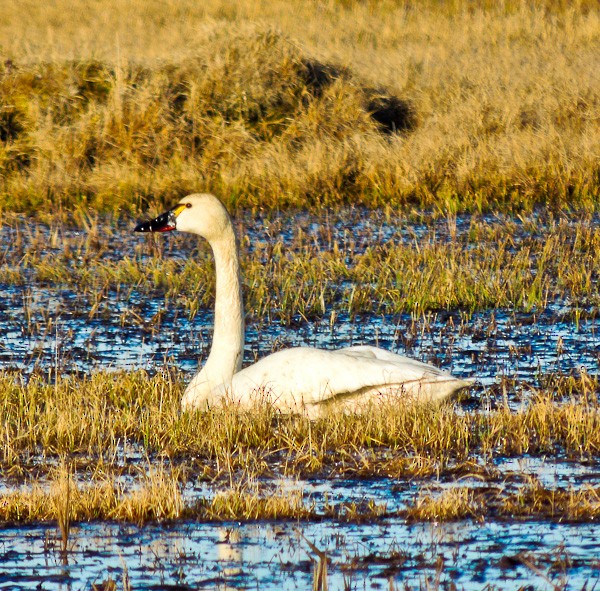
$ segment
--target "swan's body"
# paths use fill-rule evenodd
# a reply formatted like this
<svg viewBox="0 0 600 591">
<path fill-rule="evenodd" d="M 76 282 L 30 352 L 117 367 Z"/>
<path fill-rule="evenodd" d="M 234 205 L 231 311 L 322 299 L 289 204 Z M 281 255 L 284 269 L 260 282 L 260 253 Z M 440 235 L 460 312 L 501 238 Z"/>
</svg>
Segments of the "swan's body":
<svg viewBox="0 0 600 591">
<path fill-rule="evenodd" d="M 182 400 L 183 409 L 206 408 L 227 400 L 246 406 L 260 400 L 267 400 L 282 412 L 300 412 L 315 416 L 335 405 L 351 411 L 359 411 L 374 400 L 400 396 L 423 402 L 443 400 L 471 384 L 471 380 L 461 380 L 433 366 L 374 347 L 358 346 L 333 351 L 301 347 L 279 351 L 241 370 L 244 342 L 244 320 L 237 245 L 230 217 L 221 202 L 210 193 L 186 196 L 177 206 L 154 220 L 137 225 L 136 232 L 181 230 L 197 234 L 207 239 L 214 253 L 216 270 L 215 326 L 211 351 L 205 364 L 188 385 Z"/>
</svg>

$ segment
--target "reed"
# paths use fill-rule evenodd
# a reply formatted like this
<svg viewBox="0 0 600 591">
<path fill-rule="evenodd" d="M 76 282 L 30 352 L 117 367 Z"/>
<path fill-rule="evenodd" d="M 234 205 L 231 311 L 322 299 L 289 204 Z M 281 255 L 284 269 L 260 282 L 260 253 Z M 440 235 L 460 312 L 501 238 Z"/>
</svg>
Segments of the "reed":
<svg viewBox="0 0 600 591">
<path fill-rule="evenodd" d="M 55 503 L 55 512 L 61 536 L 61 553 L 66 559 L 71 525 L 71 514 L 72 510 L 71 503 L 71 494 L 72 484 L 70 470 L 67 464 L 62 464 L 58 480 L 55 485 L 55 491 L 53 495 Z"/>
<path fill-rule="evenodd" d="M 101 9 L 89 0 L 45 6 L 8 1 L 3 11 L 0 39 L 6 61 L 0 66 L 0 157 L 2 210 L 36 213 L 81 208 L 116 212 L 144 209 L 150 203 L 163 205 L 194 189 L 212 190 L 237 207 L 317 207 L 347 203 L 395 207 L 428 206 L 454 213 L 460 210 L 527 210 L 540 203 L 563 209 L 597 207 L 597 107 L 600 90 L 593 65 L 597 63 L 599 12 L 592 0 L 571 4 L 551 1 L 470 4 L 465 2 L 394 3 L 329 2 L 318 5 L 295 2 L 246 0 L 234 9 L 222 0 L 153 3 L 136 12 L 121 0 L 104 3 Z M 87 18 L 70 19 L 74 12 Z"/>
</svg>

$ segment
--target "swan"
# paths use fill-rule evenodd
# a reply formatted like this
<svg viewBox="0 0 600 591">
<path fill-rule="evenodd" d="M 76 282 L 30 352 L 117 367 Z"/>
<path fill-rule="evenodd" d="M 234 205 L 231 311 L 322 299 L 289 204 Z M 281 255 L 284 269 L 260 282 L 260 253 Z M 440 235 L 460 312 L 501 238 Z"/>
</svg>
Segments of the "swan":
<svg viewBox="0 0 600 591">
<path fill-rule="evenodd" d="M 216 294 L 213 342 L 206 363 L 187 386 L 182 399 L 182 410 L 205 409 L 225 401 L 232 401 L 242 406 L 249 406 L 259 399 L 266 400 L 281 412 L 300 413 L 314 418 L 325 414 L 333 407 L 341 407 L 348 412 L 359 412 L 372 402 L 383 398 L 403 397 L 422 402 L 440 401 L 471 385 L 473 380 L 457 378 L 434 366 L 371 346 L 354 346 L 336 350 L 296 347 L 274 353 L 243 369 L 244 321 L 238 248 L 231 218 L 221 201 L 212 194 L 193 194 L 185 197 L 171 209 L 154 219 L 140 223 L 135 228 L 135 232 L 167 232 L 175 230 L 196 234 L 207 240 L 212 249 L 216 268 Z"/>
</svg>

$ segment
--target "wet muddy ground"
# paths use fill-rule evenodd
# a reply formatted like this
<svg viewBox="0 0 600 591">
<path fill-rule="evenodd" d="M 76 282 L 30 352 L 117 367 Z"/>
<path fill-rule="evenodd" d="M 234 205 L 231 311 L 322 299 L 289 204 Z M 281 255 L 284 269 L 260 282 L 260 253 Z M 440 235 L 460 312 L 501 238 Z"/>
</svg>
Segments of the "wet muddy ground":
<svg viewBox="0 0 600 591">
<path fill-rule="evenodd" d="M 322 520 L 312 523 L 205 524 L 185 522 L 140 527 L 109 523 L 79 524 L 73 527 L 67 559 L 59 552 L 54 525 L 0 528 L 0 589 L 63 589 L 118 588 L 153 589 L 308 589 L 319 558 L 307 540 L 327 555 L 330 589 L 513 589 L 592 589 L 599 582 L 600 538 L 595 523 L 540 522 L 531 520 L 413 524 L 394 516 L 359 524 Z M 430 312 L 418 316 L 362 314 L 352 318 L 340 313 L 332 324 L 330 316 L 294 322 L 292 327 L 255 319 L 248 324 L 244 362 L 249 363 L 281 347 L 304 345 L 330 348 L 361 344 L 375 345 L 450 369 L 456 376 L 477 376 L 477 385 L 462 406 L 486 412 L 486 405 L 504 399 L 514 406 L 521 404 L 532 388 L 543 388 L 550 375 L 599 374 L 600 353 L 597 313 L 593 307 L 580 317 L 566 296 L 534 311 L 499 310 Z M 163 296 L 133 289 L 104 291 L 100 313 L 88 313 L 98 300 L 69 285 L 7 282 L 0 285 L 0 369 L 27 377 L 37 373 L 52 380 L 59 374 L 142 368 L 152 373 L 175 367 L 190 377 L 209 352 L 213 312 L 203 308 L 192 318 L 172 305 L 165 307 Z M 427 482 L 384 478 L 373 480 L 315 478 L 303 481 L 276 481 L 273 485 L 303 490 L 303 501 L 320 511 L 326 503 L 378 503 L 393 515 L 424 489 L 436 494 L 453 485 L 510 487 L 531 477 L 549 487 L 572 489 L 600 485 L 599 461 L 524 456 L 493 461 L 485 478 L 433 478 Z M 342 223 L 328 221 L 331 234 L 323 237 L 321 221 L 305 216 L 246 224 L 249 249 L 254 241 L 275 237 L 291 244 L 292 236 L 285 227 L 300 226 L 323 242 L 349 240 L 350 233 L 366 239 L 353 241 L 357 250 L 376 240 L 399 240 L 428 230 L 429 226 L 416 223 L 399 230 L 378 217 L 366 218 L 355 212 Z M 15 228 L 3 227 L 2 242 L 5 258 L 17 259 L 28 247 L 15 239 Z M 182 491 L 188 502 L 214 495 L 214 487 L 191 480 Z M 124 245 L 105 255 L 115 259 L 131 252 L 128 228 L 121 228 L 114 243 Z M 468 229 L 468 217 L 440 224 L 439 233 L 448 237 Z M 144 463 L 144 451 L 131 445 L 123 452 L 123 464 Z M 0 488 L 6 490 L 15 484 L 2 478 Z M 187 256 L 179 246 L 173 256 Z"/>
</svg>

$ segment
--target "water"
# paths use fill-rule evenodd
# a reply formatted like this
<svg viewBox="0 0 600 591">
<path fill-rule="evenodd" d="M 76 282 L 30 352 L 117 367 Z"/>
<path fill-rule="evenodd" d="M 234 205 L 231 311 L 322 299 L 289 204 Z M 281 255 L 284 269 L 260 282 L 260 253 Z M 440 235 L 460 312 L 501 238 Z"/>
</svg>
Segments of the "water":
<svg viewBox="0 0 600 591">
<path fill-rule="evenodd" d="M 153 525 L 82 524 L 73 529 L 67 563 L 55 548 L 55 531 L 46 527 L 8 528 L 0 530 L 0 589 L 88 589 L 112 580 L 121 588 L 125 576 L 133 589 L 264 589 L 293 590 L 311 588 L 317 556 L 308 542 L 327 555 L 329 589 L 388 589 L 392 580 L 397 588 L 433 589 L 437 580 L 441 589 L 483 589 L 515 590 L 525 588 L 552 589 L 553 585 L 567 584 L 569 589 L 593 588 L 599 581 L 600 565 L 599 560 L 600 535 L 595 524 L 585 525 L 538 523 L 479 523 L 468 521 L 446 524 L 408 524 L 392 519 L 384 522 L 357 525 L 333 522 L 300 524 L 288 523 L 249 523 Z"/>
<path fill-rule="evenodd" d="M 462 377 L 476 376 L 481 385 L 490 386 L 503 377 L 516 379 L 522 384 L 539 385 L 539 378 L 551 373 L 598 373 L 600 361 L 600 343 L 597 318 L 580 320 L 578 326 L 564 314 L 564 306 L 557 302 L 543 311 L 529 314 L 509 312 L 501 310 L 480 312 L 467 317 L 459 312 L 429 315 L 415 319 L 409 314 L 390 316 L 361 315 L 351 321 L 341 315 L 334 326 L 326 319 L 289 327 L 278 325 L 250 324 L 247 328 L 244 361 L 249 364 L 281 347 L 304 346 L 331 348 L 360 344 L 375 345 L 443 367 Z M 0 300 L 7 305 L 0 310 L 0 322 L 5 328 L 0 351 L 0 363 L 3 368 L 29 374 L 35 371 L 54 375 L 58 373 L 89 372 L 100 369 L 145 369 L 152 373 L 170 365 L 176 366 L 191 376 L 209 353 L 213 322 L 212 311 L 202 311 L 191 320 L 172 306 L 164 311 L 162 298 L 135 293 L 109 292 L 104 303 L 106 312 L 90 319 L 85 311 L 91 305 L 87 298 L 70 289 L 54 289 L 42 287 L 0 286 Z M 160 313 L 160 324 L 152 326 L 151 319 Z"/>
<path fill-rule="evenodd" d="M 0 527 L 0 589 L 89 589 L 112 579 L 121 589 L 127 576 L 133 589 L 310 589 L 317 556 L 306 540 L 328 555 L 330 589 L 377 589 L 398 588 L 497 589 L 548 588 L 591 589 L 598 580 L 600 541 L 595 524 L 506 520 L 486 523 L 467 520 L 446 524 L 410 524 L 395 516 L 360 524 L 343 523 L 328 519 L 310 523 L 205 524 L 186 522 L 138 526 L 107 523 L 75 524 L 66 565 L 58 549 L 54 526 Z M 291 327 L 255 322 L 248 323 L 244 362 L 248 364 L 280 347 L 304 345 L 328 348 L 362 344 L 375 345 L 450 369 L 457 376 L 478 378 L 473 397 L 496 396 L 494 386 L 510 381 L 509 397 L 515 405 L 550 374 L 598 373 L 600 356 L 597 315 L 592 309 L 577 322 L 567 298 L 551 302 L 547 308 L 529 313 L 493 309 L 469 315 L 457 310 L 420 316 L 364 314 L 351 320 L 341 313 L 332 326 L 329 315 Z M 42 373 L 53 379 L 59 374 L 141 368 L 153 373 L 171 365 L 191 376 L 209 353 L 213 320 L 212 310 L 202 310 L 192 319 L 172 305 L 165 309 L 162 294 L 112 288 L 104 291 L 101 301 L 75 288 L 29 282 L 22 285 L 0 284 L 0 368 L 27 376 Z M 301 489 L 304 502 L 324 516 L 326 503 L 376 503 L 384 506 L 391 515 L 406 508 L 423 491 L 435 496 L 452 486 L 494 486 L 514 490 L 532 477 L 546 486 L 574 489 L 600 485 L 599 461 L 579 462 L 563 458 L 522 457 L 497 459 L 485 465 L 486 477 L 444 475 L 426 480 L 381 478 L 373 480 L 347 479 L 273 480 L 267 484 L 282 489 Z M 325 249 L 337 244 L 350 254 L 362 252 L 372 243 L 412 239 L 434 231 L 443 240 L 469 230 L 469 217 L 459 217 L 451 223 L 422 220 L 388 223 L 383 215 L 354 210 L 320 219 L 306 215 L 265 217 L 244 223 L 244 247 L 250 250 L 275 239 L 292 248 L 299 229 Z M 63 240 L 86 240 L 86 234 L 76 229 L 59 229 L 38 225 L 27 231 L 16 225 L 2 227 L 0 262 L 17 266 L 34 241 L 46 256 L 59 255 Z M 104 229 L 115 249 L 100 241 L 99 256 L 114 260 L 124 256 L 150 256 L 130 234 L 130 227 Z M 543 231 L 546 220 L 534 217 L 530 220 L 509 220 L 516 241 Z M 186 504 L 215 495 L 214 487 L 191 479 L 182 490 Z M 122 465 L 144 465 L 144 451 L 131 445 L 123 450 Z M 162 246 L 170 256 L 187 257 L 192 250 L 177 238 Z M 123 476 L 123 485 L 137 487 L 135 478 Z M 11 484 L 0 478 L 0 489 L 9 490 Z"/>
</svg>

